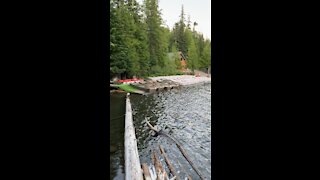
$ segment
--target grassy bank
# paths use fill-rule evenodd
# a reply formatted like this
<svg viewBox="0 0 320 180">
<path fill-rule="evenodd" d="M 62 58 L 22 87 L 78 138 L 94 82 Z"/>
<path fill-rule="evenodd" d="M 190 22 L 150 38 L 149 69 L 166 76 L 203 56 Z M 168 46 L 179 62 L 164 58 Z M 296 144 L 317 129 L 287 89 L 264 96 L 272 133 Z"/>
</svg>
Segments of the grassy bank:
<svg viewBox="0 0 320 180">
<path fill-rule="evenodd" d="M 134 87 L 129 84 L 120 84 L 115 86 L 119 87 L 119 89 L 121 89 L 125 91 L 131 93 L 136 93 L 141 94 L 145 93 L 140 90 Z"/>
</svg>

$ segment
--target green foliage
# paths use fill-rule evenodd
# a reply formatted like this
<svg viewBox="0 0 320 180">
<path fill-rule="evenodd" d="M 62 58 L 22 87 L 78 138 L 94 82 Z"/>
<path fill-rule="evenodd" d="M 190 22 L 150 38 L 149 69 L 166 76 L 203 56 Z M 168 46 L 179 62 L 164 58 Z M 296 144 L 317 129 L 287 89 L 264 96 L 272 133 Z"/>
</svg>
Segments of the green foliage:
<svg viewBox="0 0 320 180">
<path fill-rule="evenodd" d="M 176 27 L 176 38 L 177 46 L 178 50 L 181 50 L 183 54 L 187 54 L 188 48 L 187 35 L 185 31 L 186 29 L 184 13 L 184 9 L 182 5 L 180 20 Z"/>
<path fill-rule="evenodd" d="M 198 53 L 194 40 L 192 36 L 191 31 L 187 30 L 187 34 L 189 42 L 188 45 L 189 49 L 189 53 L 188 64 L 187 62 L 188 67 L 192 70 L 193 73 L 194 71 L 194 70 L 198 68 L 199 61 L 199 57 Z"/>
<path fill-rule="evenodd" d="M 140 90 L 134 87 L 129 84 L 121 84 L 116 86 L 120 87 L 119 88 L 127 92 L 134 93 L 137 91 L 138 91 Z"/>
<path fill-rule="evenodd" d="M 110 36 L 110 49 L 111 53 L 110 58 L 110 64 L 111 76 L 118 74 L 125 74 L 131 77 L 135 75 L 138 76 L 147 76 L 149 67 L 149 54 L 147 44 L 147 40 L 144 22 L 142 21 L 141 10 L 142 10 L 139 4 L 135 0 L 127 1 L 117 1 L 111 0 L 110 3 L 111 7 L 110 12 L 110 25 L 111 29 Z"/>
<path fill-rule="evenodd" d="M 170 60 L 168 56 L 167 57 L 166 55 L 164 60 L 165 66 L 167 68 L 163 68 L 163 73 L 167 75 L 172 75 L 176 73 L 177 72 L 177 68 L 175 62 L 175 61 Z"/>
<path fill-rule="evenodd" d="M 177 70 L 177 69 L 174 59 L 169 59 L 169 58 L 167 55 L 164 59 L 164 64 L 165 68 L 161 68 L 160 66 L 153 66 L 151 70 L 151 76 L 163 76 L 176 75 L 181 73 Z"/>
<path fill-rule="evenodd" d="M 207 42 L 206 42 L 203 52 L 202 57 L 201 55 L 200 68 L 208 68 L 211 64 L 211 43 Z"/>
<path fill-rule="evenodd" d="M 167 45 L 166 35 L 165 28 L 161 27 L 162 23 L 162 19 L 158 7 L 158 0 L 145 0 L 145 8 L 146 20 L 147 30 L 148 42 L 150 57 L 150 65 L 153 67 L 157 67 L 164 68 L 164 59 L 166 55 Z"/>
<path fill-rule="evenodd" d="M 180 19 L 171 30 L 163 25 L 160 11 L 158 5 L 158 0 L 144 0 L 144 3 L 141 5 L 134 0 L 110 0 L 110 73 L 111 77 L 121 75 L 129 78 L 134 76 L 141 77 L 164 75 L 183 74 L 178 70 L 182 68 L 178 50 L 181 50 L 185 55 L 189 55 L 187 62 L 189 68 L 193 70 L 199 68 L 208 68 L 211 64 L 211 44 L 210 40 L 204 40 L 203 35 L 195 31 L 196 22 L 194 24 L 193 31 L 191 31 L 192 22 L 189 16 L 187 24 L 185 24 L 186 19 L 184 14 L 184 10 L 182 5 Z M 169 59 L 168 54 L 170 52 L 175 53 L 173 59 Z"/>
<path fill-rule="evenodd" d="M 179 57 L 174 59 L 176 60 L 174 61 L 175 63 L 176 69 L 181 69 L 182 67 L 180 58 Z"/>
<path fill-rule="evenodd" d="M 127 70 L 128 66 L 127 58 L 126 56 L 128 52 L 128 48 L 124 42 L 124 36 L 123 38 L 124 29 L 123 25 L 117 22 L 119 22 L 120 21 L 119 16 L 119 12 L 117 9 L 111 8 L 110 11 L 110 27 L 111 25 L 110 34 L 110 70 L 111 76 L 118 74 L 124 73 Z M 116 5 L 111 1 L 110 3 L 111 7 Z"/>
</svg>

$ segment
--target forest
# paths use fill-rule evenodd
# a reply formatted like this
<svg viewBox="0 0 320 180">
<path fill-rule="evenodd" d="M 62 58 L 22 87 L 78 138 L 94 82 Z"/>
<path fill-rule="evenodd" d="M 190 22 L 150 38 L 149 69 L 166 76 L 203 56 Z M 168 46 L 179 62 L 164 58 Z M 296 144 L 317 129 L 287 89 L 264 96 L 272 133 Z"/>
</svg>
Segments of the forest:
<svg viewBox="0 0 320 180">
<path fill-rule="evenodd" d="M 165 24 L 162 18 L 158 0 L 145 0 L 140 4 L 135 0 L 110 0 L 110 78 L 118 77 L 122 79 L 136 77 L 140 78 L 154 76 L 158 76 L 177 75 L 182 74 L 180 59 L 178 52 L 180 51 L 186 56 L 187 62 L 187 67 L 192 73 L 195 70 L 202 70 L 207 71 L 211 64 L 211 39 L 205 39 L 202 33 L 197 31 L 197 22 L 191 22 L 192 15 L 186 17 L 183 6 L 177 7 L 177 11 L 181 11 L 179 19 L 171 29 Z"/>
</svg>

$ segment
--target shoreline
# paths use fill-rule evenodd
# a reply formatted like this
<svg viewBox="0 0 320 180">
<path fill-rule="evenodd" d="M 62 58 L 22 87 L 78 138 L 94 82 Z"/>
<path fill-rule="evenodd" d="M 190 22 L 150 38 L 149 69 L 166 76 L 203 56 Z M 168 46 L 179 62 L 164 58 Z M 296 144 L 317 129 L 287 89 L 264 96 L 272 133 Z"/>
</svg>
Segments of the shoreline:
<svg viewBox="0 0 320 180">
<path fill-rule="evenodd" d="M 166 76 L 150 77 L 148 78 L 154 81 L 163 80 L 169 80 L 179 84 L 180 86 L 184 86 L 195 85 L 202 83 L 211 83 L 211 79 L 210 77 L 198 76 L 199 77 L 192 75 L 177 75 L 173 76 Z"/>
<path fill-rule="evenodd" d="M 118 91 L 114 91 L 114 92 L 123 93 L 128 92 L 132 93 L 141 94 L 143 95 L 149 93 L 157 92 L 161 90 L 165 90 L 182 87 L 189 87 L 199 85 L 211 84 L 211 77 L 206 74 L 201 76 L 197 75 L 198 76 L 192 75 L 181 75 L 165 76 L 149 77 L 147 78 L 142 82 L 119 85 L 116 86 L 120 89 Z"/>
</svg>

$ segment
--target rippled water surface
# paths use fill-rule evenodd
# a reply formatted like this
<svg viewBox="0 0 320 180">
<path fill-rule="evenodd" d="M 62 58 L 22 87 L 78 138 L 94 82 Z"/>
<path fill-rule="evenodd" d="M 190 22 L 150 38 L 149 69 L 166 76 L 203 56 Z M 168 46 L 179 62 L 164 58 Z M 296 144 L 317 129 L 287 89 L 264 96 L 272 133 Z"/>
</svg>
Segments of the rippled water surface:
<svg viewBox="0 0 320 180">
<path fill-rule="evenodd" d="M 159 145 L 163 146 L 171 162 L 182 179 L 190 175 L 194 179 L 199 179 L 199 177 L 183 156 L 175 144 L 171 140 L 164 136 L 160 135 L 155 137 L 146 124 L 147 119 L 150 123 L 163 130 L 180 142 L 183 146 L 190 158 L 195 164 L 201 172 L 207 179 L 211 179 L 211 84 L 186 87 L 178 89 L 174 89 L 144 96 L 132 94 L 130 98 L 132 103 L 133 115 L 137 139 L 140 158 L 141 163 L 151 164 L 151 151 L 157 152 L 163 165 L 167 166 L 159 150 Z M 125 94 L 115 94 L 111 96 L 110 106 L 111 114 L 111 137 L 110 141 L 111 145 L 116 147 L 116 151 L 110 154 L 111 162 L 110 171 L 111 169 L 111 179 L 124 179 L 124 151 L 123 147 L 124 139 L 124 117 L 115 119 L 125 113 Z M 166 169 L 167 173 L 170 170 Z"/>
<path fill-rule="evenodd" d="M 200 171 L 207 179 L 211 179 L 211 84 L 199 85 L 190 87 L 186 87 L 144 96 L 135 95 L 131 95 L 131 99 L 134 117 L 134 121 L 141 163 L 151 164 L 151 151 L 156 151 L 160 156 L 159 145 L 162 145 L 166 152 L 171 162 L 174 166 L 180 177 L 183 179 L 189 175 L 194 179 L 199 179 L 199 177 L 183 156 L 175 144 L 171 140 L 166 137 L 161 135 L 154 137 L 146 124 L 146 120 L 150 121 L 150 123 L 163 130 L 176 139 L 181 143 L 192 161 L 193 161 Z M 158 157 L 165 166 L 165 162 L 161 156 Z"/>
</svg>

